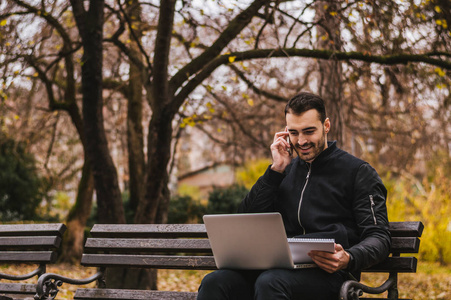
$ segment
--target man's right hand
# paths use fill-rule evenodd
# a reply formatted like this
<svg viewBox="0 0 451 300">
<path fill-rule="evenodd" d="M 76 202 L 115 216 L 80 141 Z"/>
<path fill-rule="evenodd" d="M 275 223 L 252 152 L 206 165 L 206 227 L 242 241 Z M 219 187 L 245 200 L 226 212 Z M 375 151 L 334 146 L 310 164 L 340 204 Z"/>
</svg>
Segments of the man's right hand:
<svg viewBox="0 0 451 300">
<path fill-rule="evenodd" d="M 288 150 L 291 147 L 289 142 L 287 140 L 288 135 L 289 135 L 288 131 L 282 131 L 275 134 L 273 142 L 270 147 L 272 156 L 272 164 L 271 169 L 280 173 L 283 173 L 285 169 L 290 163 L 292 159 L 292 154 L 291 156 Z"/>
</svg>

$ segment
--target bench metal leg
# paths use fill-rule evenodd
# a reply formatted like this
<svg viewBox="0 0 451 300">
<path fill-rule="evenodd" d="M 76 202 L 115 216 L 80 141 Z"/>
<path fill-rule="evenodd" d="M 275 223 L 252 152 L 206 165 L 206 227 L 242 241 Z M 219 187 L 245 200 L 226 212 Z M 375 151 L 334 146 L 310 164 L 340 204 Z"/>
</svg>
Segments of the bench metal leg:
<svg viewBox="0 0 451 300">
<path fill-rule="evenodd" d="M 343 283 L 342 287 L 341 287 L 339 299 L 342 300 L 358 300 L 363 293 L 363 292 L 371 294 L 380 294 L 390 289 L 395 285 L 396 297 L 397 297 L 397 287 L 396 289 L 397 281 L 397 276 L 392 276 L 390 275 L 388 279 L 379 287 L 370 287 L 363 284 L 354 280 L 349 280 Z M 390 299 L 397 299 L 399 298 L 389 298 Z"/>
<path fill-rule="evenodd" d="M 390 273 L 389 278 L 391 278 L 393 282 L 393 284 L 389 287 L 388 292 L 388 299 L 399 299 L 398 288 L 397 284 L 398 280 L 398 274 L 396 273 Z"/>
</svg>

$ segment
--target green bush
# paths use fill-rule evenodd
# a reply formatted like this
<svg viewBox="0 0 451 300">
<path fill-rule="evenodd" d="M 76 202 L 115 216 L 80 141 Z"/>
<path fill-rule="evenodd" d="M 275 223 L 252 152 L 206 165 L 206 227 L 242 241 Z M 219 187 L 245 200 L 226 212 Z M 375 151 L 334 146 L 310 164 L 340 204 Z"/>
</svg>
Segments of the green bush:
<svg viewBox="0 0 451 300">
<path fill-rule="evenodd" d="M 38 174 L 34 157 L 30 154 L 26 152 L 25 145 L 12 139 L 0 134 L 0 221 L 32 220 L 36 218 L 36 211 L 42 199 L 42 194 L 40 190 L 42 181 Z"/>
<path fill-rule="evenodd" d="M 186 195 L 176 195 L 170 199 L 169 209 L 168 216 L 168 224 L 201 223 L 202 217 L 205 213 L 205 206 L 204 206 L 190 196 Z"/>
<path fill-rule="evenodd" d="M 242 185 L 238 184 L 235 184 L 231 186 L 226 188 L 214 188 L 209 194 L 207 209 L 207 213 L 211 214 L 230 213 L 236 213 L 239 205 L 248 192 L 248 189 Z"/>
</svg>

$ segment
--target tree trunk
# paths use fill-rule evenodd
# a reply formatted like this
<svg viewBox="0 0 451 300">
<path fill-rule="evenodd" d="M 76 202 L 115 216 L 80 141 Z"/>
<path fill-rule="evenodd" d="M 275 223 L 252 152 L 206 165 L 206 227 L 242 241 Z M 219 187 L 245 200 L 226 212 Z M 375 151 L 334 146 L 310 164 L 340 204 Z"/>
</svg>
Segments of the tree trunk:
<svg viewBox="0 0 451 300">
<path fill-rule="evenodd" d="M 145 191 L 145 161 L 142 119 L 143 101 L 143 74 L 144 70 L 130 62 L 129 81 L 127 120 L 127 135 L 129 166 L 129 187 L 130 195 L 129 210 L 135 212 L 140 202 L 144 201 Z M 127 2 L 129 6 L 131 19 L 141 23 L 141 10 L 138 1 Z M 136 43 L 132 43 L 130 49 L 133 55 L 142 62 L 142 55 L 139 48 Z M 142 34 L 141 28 L 135 31 L 135 37 L 140 41 Z"/>
<path fill-rule="evenodd" d="M 82 40 L 83 50 L 82 77 L 83 111 L 83 117 L 86 140 L 87 157 L 92 166 L 98 205 L 98 222 L 103 223 L 125 223 L 125 219 L 121 196 L 116 169 L 109 151 L 103 120 L 102 72 L 103 62 L 103 34 L 104 12 L 104 1 L 89 1 L 89 10 L 85 11 L 82 0 L 71 0 L 75 18 Z"/>
<path fill-rule="evenodd" d="M 60 257 L 60 262 L 74 263 L 79 262 L 82 256 L 84 240 L 84 232 L 86 224 L 91 212 L 93 191 L 94 187 L 94 180 L 92 175 L 92 171 L 86 158 L 83 166 L 82 175 L 78 188 L 77 199 L 69 214 L 66 222 L 67 230 L 63 239 L 62 254 Z"/>
<path fill-rule="evenodd" d="M 141 202 L 136 213 L 135 223 L 156 223 L 158 209 L 161 203 L 165 203 L 169 198 L 169 194 L 164 191 L 167 186 L 169 176 L 167 168 L 169 164 L 171 151 L 172 127 L 172 118 L 168 117 L 163 114 L 158 114 L 154 113 L 151 120 L 149 126 L 148 144 L 146 192 L 145 201 Z"/>
<path fill-rule="evenodd" d="M 320 81 L 318 89 L 318 93 L 325 101 L 327 113 L 331 123 L 331 130 L 328 135 L 328 140 L 336 140 L 342 144 L 344 141 L 344 122 L 342 96 L 343 91 L 342 82 L 342 69 L 341 62 L 332 57 L 328 60 L 318 60 Z M 316 5 L 316 19 L 322 22 L 317 26 L 318 34 L 318 49 L 328 49 L 340 51 L 342 46 L 339 29 L 339 20 L 329 13 L 336 11 L 340 8 L 338 3 L 331 1 L 319 1 Z"/>
</svg>

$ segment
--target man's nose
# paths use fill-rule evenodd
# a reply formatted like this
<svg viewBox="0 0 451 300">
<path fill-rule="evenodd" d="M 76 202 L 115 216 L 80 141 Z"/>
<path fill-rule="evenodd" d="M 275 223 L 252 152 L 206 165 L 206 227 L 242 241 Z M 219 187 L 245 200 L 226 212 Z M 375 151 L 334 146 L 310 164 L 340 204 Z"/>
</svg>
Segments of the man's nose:
<svg viewBox="0 0 451 300">
<path fill-rule="evenodd" d="M 300 146 L 305 145 L 307 142 L 308 144 L 308 141 L 305 137 L 301 136 L 299 136 L 298 143 Z"/>
</svg>

